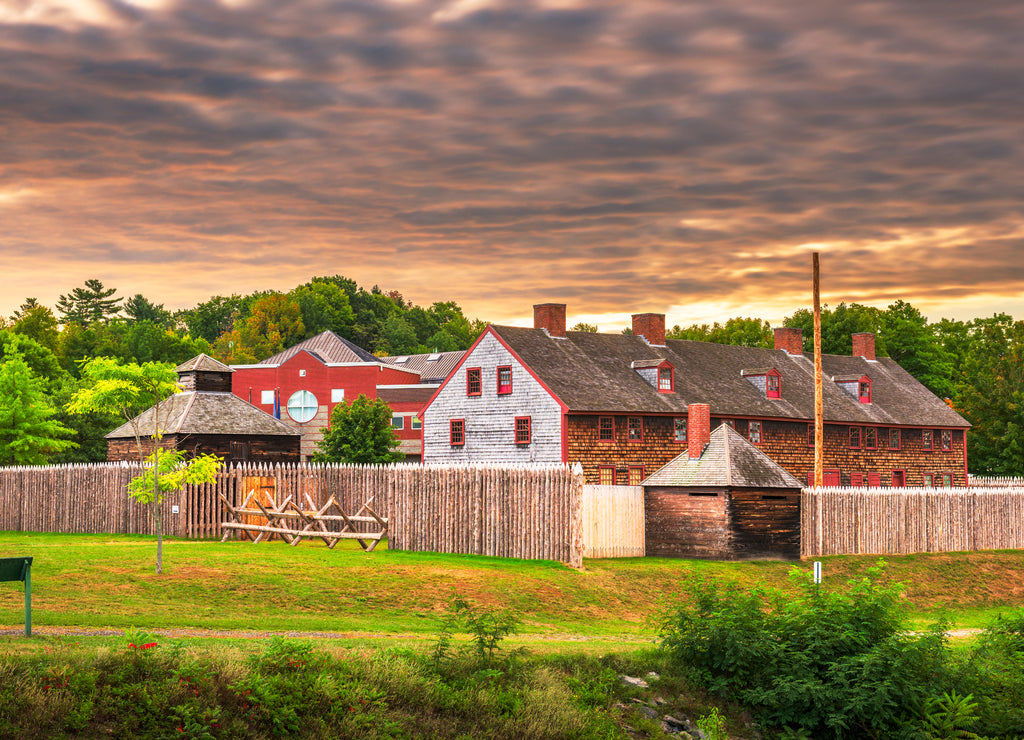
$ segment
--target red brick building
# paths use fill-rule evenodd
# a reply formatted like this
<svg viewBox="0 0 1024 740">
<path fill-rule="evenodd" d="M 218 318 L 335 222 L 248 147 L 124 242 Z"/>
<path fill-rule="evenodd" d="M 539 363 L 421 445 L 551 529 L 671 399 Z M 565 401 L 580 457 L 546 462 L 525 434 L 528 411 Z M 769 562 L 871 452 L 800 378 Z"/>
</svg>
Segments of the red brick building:
<svg viewBox="0 0 1024 740">
<path fill-rule="evenodd" d="M 690 404 L 709 404 L 711 429 L 727 423 L 792 475 L 806 481 L 813 466 L 814 369 L 812 359 L 803 355 L 800 329 L 777 328 L 774 350 L 666 339 L 664 314 L 634 315 L 632 335 L 567 332 L 564 304 L 536 305 L 533 329 L 490 325 L 423 409 L 424 462 L 486 462 L 491 463 L 580 462 L 588 483 L 638 483 L 687 449 Z M 875 356 L 873 334 L 854 335 L 855 356 L 823 355 L 826 485 L 966 485 L 965 420 L 889 358 Z"/>
</svg>

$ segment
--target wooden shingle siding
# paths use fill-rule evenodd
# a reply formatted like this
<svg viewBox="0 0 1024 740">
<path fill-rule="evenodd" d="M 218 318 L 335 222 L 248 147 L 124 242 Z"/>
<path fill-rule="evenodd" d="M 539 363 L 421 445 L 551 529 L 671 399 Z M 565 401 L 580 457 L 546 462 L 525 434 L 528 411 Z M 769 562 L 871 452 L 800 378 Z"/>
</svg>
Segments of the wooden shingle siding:
<svg viewBox="0 0 1024 740">
<path fill-rule="evenodd" d="M 901 429 L 901 450 L 887 449 L 887 427 L 879 427 L 880 449 L 850 448 L 849 426 L 825 424 L 825 468 L 840 470 L 840 485 L 851 485 L 851 473 L 878 472 L 884 486 L 890 486 L 892 470 L 905 470 L 907 486 L 923 486 L 925 473 L 935 474 L 940 481 L 942 473 L 952 474 L 953 486 L 964 486 L 963 446 L 964 436 L 962 430 L 952 430 L 952 449 L 924 451 L 921 429 Z M 569 414 L 568 419 L 568 461 L 582 463 L 586 485 L 599 484 L 599 467 L 614 466 L 617 480 L 632 466 L 643 465 L 647 476 L 652 474 L 678 455 L 687 451 L 686 445 L 674 441 L 674 416 L 643 416 L 644 440 L 642 444 L 627 442 L 627 415 L 603 415 L 614 417 L 614 441 L 599 441 L 599 416 Z M 814 463 L 813 447 L 807 446 L 807 423 L 772 420 L 761 420 L 761 441 L 758 446 L 774 461 L 801 481 L 806 481 Z M 733 427 L 745 438 L 749 433 L 749 419 L 733 419 Z M 711 427 L 716 428 L 723 420 L 714 418 Z"/>
<path fill-rule="evenodd" d="M 674 442 L 674 417 L 649 416 L 643 417 L 643 430 L 644 438 L 642 443 L 628 441 L 628 415 L 614 415 L 614 441 L 599 441 L 599 415 L 569 415 L 567 420 L 568 459 L 573 462 L 579 462 L 583 465 L 585 484 L 599 484 L 599 467 L 610 465 L 616 467 L 616 480 L 620 475 L 626 476 L 629 467 L 643 466 L 646 475 L 652 473 L 686 450 L 686 444 Z"/>
<path fill-rule="evenodd" d="M 425 411 L 423 419 L 424 461 L 430 463 L 478 462 L 483 463 L 561 463 L 562 413 L 558 403 L 515 358 L 504 346 L 491 335 L 486 334 Z M 481 394 L 470 396 L 466 393 L 465 368 L 481 368 Z M 515 421 L 516 417 L 530 417 L 531 443 L 515 444 Z M 512 393 L 502 394 L 497 393 L 497 367 L 512 366 Z M 449 435 L 450 419 L 465 419 L 465 443 L 459 446 L 451 446 Z"/>
</svg>

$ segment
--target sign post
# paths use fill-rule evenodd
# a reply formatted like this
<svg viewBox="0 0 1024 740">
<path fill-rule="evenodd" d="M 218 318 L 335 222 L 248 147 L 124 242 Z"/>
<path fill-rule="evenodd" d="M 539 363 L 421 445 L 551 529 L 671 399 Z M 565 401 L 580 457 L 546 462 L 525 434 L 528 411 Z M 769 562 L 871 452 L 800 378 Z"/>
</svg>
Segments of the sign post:
<svg viewBox="0 0 1024 740">
<path fill-rule="evenodd" d="M 31 571 L 32 557 L 15 557 L 13 558 L 0 558 L 0 581 L 20 581 L 24 583 L 24 613 L 25 633 L 26 637 L 31 637 Z"/>
</svg>

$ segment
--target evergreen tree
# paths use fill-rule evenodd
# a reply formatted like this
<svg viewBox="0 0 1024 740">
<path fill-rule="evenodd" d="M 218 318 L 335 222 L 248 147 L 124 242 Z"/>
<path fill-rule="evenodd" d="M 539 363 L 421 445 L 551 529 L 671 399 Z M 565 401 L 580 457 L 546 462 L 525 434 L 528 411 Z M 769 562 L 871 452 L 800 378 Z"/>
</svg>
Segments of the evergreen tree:
<svg viewBox="0 0 1024 740">
<path fill-rule="evenodd" d="M 75 323 L 82 325 L 88 325 L 99 322 L 106 322 L 118 315 L 121 309 L 120 304 L 124 298 L 114 298 L 115 288 L 105 288 L 100 280 L 94 279 L 87 279 L 84 288 L 76 288 L 67 295 L 60 295 L 57 305 L 57 310 L 61 313 L 64 324 Z"/>
<path fill-rule="evenodd" d="M 75 446 L 74 442 L 67 439 L 74 432 L 52 418 L 57 412 L 47 399 L 42 382 L 33 372 L 21 354 L 15 350 L 8 350 L 0 367 L 0 465 L 35 465 L 47 463 L 51 455 Z"/>
<path fill-rule="evenodd" d="M 163 304 L 155 304 L 140 294 L 136 294 L 127 300 L 124 305 L 124 313 L 131 322 L 141 322 L 146 321 L 162 327 L 170 327 L 172 319 L 170 312 L 164 309 Z"/>
<path fill-rule="evenodd" d="M 335 406 L 331 414 L 330 427 L 323 430 L 324 435 L 313 458 L 313 462 L 337 462 L 357 464 L 389 464 L 404 459 L 404 454 L 396 450 L 398 440 L 391 424 L 392 414 L 390 407 L 382 399 L 371 400 L 361 393 L 353 402 L 344 401 Z"/>
</svg>

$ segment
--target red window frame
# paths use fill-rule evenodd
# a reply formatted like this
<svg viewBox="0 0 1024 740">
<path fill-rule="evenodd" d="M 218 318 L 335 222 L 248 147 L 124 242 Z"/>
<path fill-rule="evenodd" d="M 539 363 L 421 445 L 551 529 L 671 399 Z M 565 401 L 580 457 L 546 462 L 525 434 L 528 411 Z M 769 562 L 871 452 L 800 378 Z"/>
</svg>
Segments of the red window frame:
<svg viewBox="0 0 1024 740">
<path fill-rule="evenodd" d="M 614 417 L 610 416 L 599 416 L 598 433 L 598 441 L 602 443 L 613 443 L 615 438 L 615 430 Z"/>
<path fill-rule="evenodd" d="M 657 368 L 658 374 L 658 391 L 661 393 L 669 393 L 674 392 L 674 369 L 670 366 L 666 366 Z M 667 372 L 667 380 L 665 375 Z"/>
<path fill-rule="evenodd" d="M 953 477 L 951 473 L 942 473 L 942 487 L 952 487 L 953 483 Z"/>
<path fill-rule="evenodd" d="M 940 441 L 942 451 L 948 451 L 952 450 L 952 430 L 941 430 L 940 435 Z"/>
<path fill-rule="evenodd" d="M 889 428 L 888 443 L 887 449 L 893 451 L 899 451 L 901 448 L 901 430 L 898 428 Z M 895 445 L 893 444 L 895 439 Z"/>
<path fill-rule="evenodd" d="M 877 450 L 877 444 L 878 430 L 874 427 L 866 427 L 864 430 L 864 449 L 871 450 Z"/>
<path fill-rule="evenodd" d="M 480 367 L 466 369 L 466 388 L 467 396 L 477 396 L 482 394 L 482 371 Z"/>
<path fill-rule="evenodd" d="M 838 469 L 826 469 L 822 471 L 823 473 L 823 487 L 839 487 L 841 484 L 841 471 Z"/>
<path fill-rule="evenodd" d="M 934 432 L 930 429 L 922 429 L 922 451 L 934 451 Z"/>
<path fill-rule="evenodd" d="M 615 485 L 615 466 L 603 465 L 598 467 L 598 485 Z"/>
<path fill-rule="evenodd" d="M 904 470 L 900 469 L 894 469 L 891 474 L 891 486 L 895 488 L 906 487 L 906 475 Z"/>
<path fill-rule="evenodd" d="M 682 444 L 686 444 L 688 441 L 688 421 L 687 417 L 674 417 L 673 430 L 673 438 L 675 443 Z M 683 433 L 680 436 L 680 426 Z"/>
<path fill-rule="evenodd" d="M 778 373 L 773 371 L 766 374 L 766 397 L 770 399 L 777 399 L 781 398 L 781 375 Z"/>
<path fill-rule="evenodd" d="M 748 420 L 748 439 L 751 444 L 758 445 L 762 444 L 764 439 L 763 432 L 763 426 L 760 420 Z"/>
<path fill-rule="evenodd" d="M 871 403 L 872 399 L 871 382 L 870 378 L 865 377 L 858 381 L 858 398 L 861 403 Z"/>
<path fill-rule="evenodd" d="M 880 473 L 876 472 L 869 472 L 867 475 L 867 483 L 868 487 L 880 487 Z"/>
<path fill-rule="evenodd" d="M 497 391 L 499 395 L 512 394 L 512 367 L 509 365 L 497 367 L 496 379 Z M 506 375 L 505 382 L 503 382 L 503 375 Z"/>
<path fill-rule="evenodd" d="M 531 417 L 529 416 L 515 417 L 515 426 L 514 430 L 515 444 L 520 445 L 526 445 L 530 444 L 532 440 Z"/>
<path fill-rule="evenodd" d="M 923 473 L 923 485 L 926 487 L 934 487 L 935 483 L 935 475 L 931 473 Z"/>
<path fill-rule="evenodd" d="M 450 446 L 463 446 L 465 443 L 465 419 L 450 419 Z"/>
<path fill-rule="evenodd" d="M 629 466 L 628 471 L 628 485 L 640 485 L 645 477 L 644 472 L 645 468 L 642 466 Z"/>
<path fill-rule="evenodd" d="M 850 485 L 853 487 L 864 487 L 864 472 L 851 472 L 850 477 Z"/>
<path fill-rule="evenodd" d="M 627 442 L 632 443 L 639 443 L 644 441 L 644 432 L 643 417 L 627 417 Z"/>
<path fill-rule="evenodd" d="M 849 429 L 849 445 L 850 449 L 861 449 L 862 445 L 862 427 L 852 426 Z"/>
</svg>

